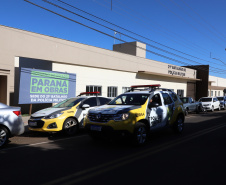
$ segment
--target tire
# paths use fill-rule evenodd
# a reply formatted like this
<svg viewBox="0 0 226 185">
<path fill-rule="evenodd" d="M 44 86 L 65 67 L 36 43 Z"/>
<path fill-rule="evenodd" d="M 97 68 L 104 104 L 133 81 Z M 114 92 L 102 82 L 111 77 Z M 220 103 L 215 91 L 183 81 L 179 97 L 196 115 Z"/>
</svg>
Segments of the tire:
<svg viewBox="0 0 226 185">
<path fill-rule="evenodd" d="M 134 133 L 134 141 L 135 145 L 144 145 L 147 141 L 148 136 L 147 129 L 146 125 L 144 123 L 138 122 L 137 124 L 136 122 Z"/>
<path fill-rule="evenodd" d="M 218 109 L 220 112 L 221 108 L 221 107 L 220 104 Z"/>
<path fill-rule="evenodd" d="M 214 106 L 212 106 L 211 111 L 212 112 L 214 112 Z"/>
<path fill-rule="evenodd" d="M 197 115 L 198 114 L 202 111 L 200 106 L 198 106 L 196 110 Z"/>
<path fill-rule="evenodd" d="M 63 130 L 65 134 L 70 135 L 68 136 L 75 135 L 78 131 L 78 123 L 75 119 L 71 118 L 67 118 L 64 123 L 63 126 Z"/>
<path fill-rule="evenodd" d="M 189 115 L 188 114 L 188 108 L 186 108 L 185 111 L 185 116 Z"/>
<path fill-rule="evenodd" d="M 177 119 L 173 126 L 173 129 L 176 134 L 178 134 L 182 133 L 182 132 L 184 128 L 184 117 L 182 115 L 178 115 Z"/>
<path fill-rule="evenodd" d="M 0 148 L 4 146 L 7 142 L 9 137 L 9 134 L 7 129 L 1 126 L 0 127 Z"/>
</svg>

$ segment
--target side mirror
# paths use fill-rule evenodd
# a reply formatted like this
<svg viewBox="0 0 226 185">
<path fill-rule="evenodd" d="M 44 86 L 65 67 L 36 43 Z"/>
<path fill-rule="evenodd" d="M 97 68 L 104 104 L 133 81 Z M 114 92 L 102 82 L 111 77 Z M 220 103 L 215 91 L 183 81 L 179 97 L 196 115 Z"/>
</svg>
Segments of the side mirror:
<svg viewBox="0 0 226 185">
<path fill-rule="evenodd" d="M 155 102 L 150 102 L 152 103 L 149 103 L 148 107 L 150 108 L 154 108 L 155 106 L 155 108 L 159 106 L 159 104 Z"/>
<path fill-rule="evenodd" d="M 90 108 L 90 105 L 86 104 L 82 105 L 82 108 L 83 110 L 87 108 Z"/>
</svg>

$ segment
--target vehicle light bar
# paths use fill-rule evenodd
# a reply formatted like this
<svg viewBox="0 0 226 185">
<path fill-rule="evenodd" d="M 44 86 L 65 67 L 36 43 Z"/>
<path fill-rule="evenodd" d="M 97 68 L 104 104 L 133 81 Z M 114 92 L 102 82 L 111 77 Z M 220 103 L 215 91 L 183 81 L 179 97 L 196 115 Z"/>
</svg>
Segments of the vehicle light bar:
<svg viewBox="0 0 226 185">
<path fill-rule="evenodd" d="M 162 85 L 158 84 L 153 84 L 155 85 L 137 85 L 131 86 L 131 88 L 135 88 L 146 87 L 160 87 Z"/>
<path fill-rule="evenodd" d="M 100 94 L 100 92 L 98 91 L 94 92 L 83 92 L 79 94 L 79 96 L 87 94 Z"/>
</svg>

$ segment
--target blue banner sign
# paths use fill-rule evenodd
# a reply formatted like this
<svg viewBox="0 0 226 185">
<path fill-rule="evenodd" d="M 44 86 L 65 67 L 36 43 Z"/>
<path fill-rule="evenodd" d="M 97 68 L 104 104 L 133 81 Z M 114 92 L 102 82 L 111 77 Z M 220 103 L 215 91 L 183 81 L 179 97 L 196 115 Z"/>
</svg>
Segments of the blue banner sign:
<svg viewBox="0 0 226 185">
<path fill-rule="evenodd" d="M 26 104 L 49 103 L 57 103 L 71 97 L 75 97 L 76 96 L 75 91 L 76 93 L 76 74 L 68 73 L 55 72 L 51 71 L 34 69 L 25 68 L 21 68 L 20 75 L 20 81 L 19 100 L 19 104 Z"/>
</svg>

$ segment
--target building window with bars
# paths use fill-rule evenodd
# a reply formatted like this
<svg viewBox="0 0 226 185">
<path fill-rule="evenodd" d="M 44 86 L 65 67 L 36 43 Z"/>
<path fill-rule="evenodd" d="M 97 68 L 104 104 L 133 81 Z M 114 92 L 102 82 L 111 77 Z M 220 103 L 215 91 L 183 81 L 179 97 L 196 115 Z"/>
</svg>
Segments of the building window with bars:
<svg viewBox="0 0 226 185">
<path fill-rule="evenodd" d="M 107 96 L 110 97 L 116 97 L 117 95 L 117 87 L 110 86 L 108 87 Z"/>
<path fill-rule="evenodd" d="M 86 92 L 97 92 L 97 91 L 101 93 L 97 95 L 102 96 L 102 86 L 88 85 L 86 87 Z M 97 96 L 94 94 L 87 94 L 87 96 Z"/>
<path fill-rule="evenodd" d="M 177 95 L 181 98 L 184 97 L 184 90 L 178 89 L 177 91 Z"/>
</svg>

